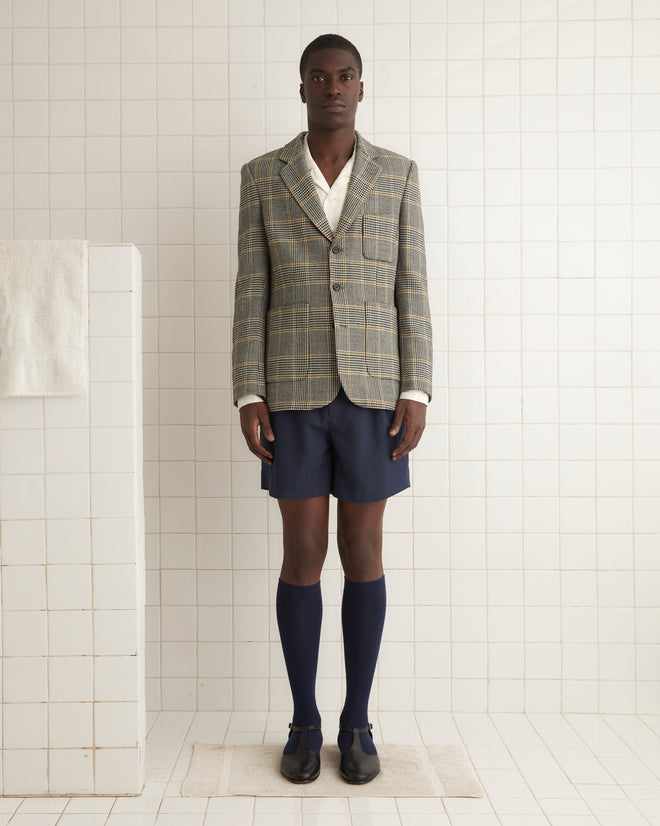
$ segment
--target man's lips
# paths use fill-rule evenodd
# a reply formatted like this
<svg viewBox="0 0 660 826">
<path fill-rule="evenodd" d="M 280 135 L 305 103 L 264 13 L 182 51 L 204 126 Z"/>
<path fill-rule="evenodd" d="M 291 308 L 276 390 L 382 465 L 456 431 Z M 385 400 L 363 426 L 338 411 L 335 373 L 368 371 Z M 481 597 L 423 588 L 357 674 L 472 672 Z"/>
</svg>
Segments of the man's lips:
<svg viewBox="0 0 660 826">
<path fill-rule="evenodd" d="M 332 104 L 327 104 L 322 107 L 325 111 L 337 112 L 343 110 L 345 107 L 345 105 L 338 103 L 330 103 Z"/>
</svg>

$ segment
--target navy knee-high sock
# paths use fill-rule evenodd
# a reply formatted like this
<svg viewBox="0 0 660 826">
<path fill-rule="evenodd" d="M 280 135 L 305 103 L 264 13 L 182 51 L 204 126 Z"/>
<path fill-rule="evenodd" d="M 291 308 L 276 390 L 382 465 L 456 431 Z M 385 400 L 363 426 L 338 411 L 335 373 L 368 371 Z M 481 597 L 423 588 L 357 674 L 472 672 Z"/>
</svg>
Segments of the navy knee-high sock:
<svg viewBox="0 0 660 826">
<path fill-rule="evenodd" d="M 340 724 L 352 728 L 362 728 L 368 726 L 368 703 L 380 646 L 386 611 L 386 599 L 385 576 L 377 580 L 366 582 L 355 582 L 345 578 L 342 606 L 342 622 L 346 679 L 346 699 L 340 718 Z M 343 751 L 351 747 L 353 734 L 339 731 L 338 746 Z M 360 736 L 364 753 L 375 754 L 376 749 L 368 732 Z"/>
<path fill-rule="evenodd" d="M 315 688 L 322 617 L 322 599 L 320 582 L 309 586 L 292 585 L 280 579 L 276 599 L 276 613 L 285 662 L 294 703 L 293 724 L 300 726 L 316 725 L 322 721 L 316 703 Z M 308 746 L 313 751 L 319 751 L 322 743 L 321 730 L 308 733 Z M 284 749 L 285 754 L 295 752 L 300 735 L 293 731 Z"/>
</svg>

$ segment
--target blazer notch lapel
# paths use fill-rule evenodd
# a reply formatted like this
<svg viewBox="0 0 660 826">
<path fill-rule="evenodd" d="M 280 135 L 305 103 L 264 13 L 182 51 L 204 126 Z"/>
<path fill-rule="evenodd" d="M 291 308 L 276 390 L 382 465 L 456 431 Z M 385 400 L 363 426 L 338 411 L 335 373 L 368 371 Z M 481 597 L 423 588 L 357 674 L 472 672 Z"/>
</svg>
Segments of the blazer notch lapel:
<svg viewBox="0 0 660 826">
<path fill-rule="evenodd" d="M 335 234 L 335 238 L 342 234 L 351 224 L 363 205 L 367 196 L 372 189 L 381 172 L 381 166 L 373 160 L 369 152 L 370 146 L 359 137 L 355 160 L 341 217 Z"/>
<path fill-rule="evenodd" d="M 299 150 L 280 171 L 280 176 L 294 198 L 312 222 L 322 234 L 332 240 L 333 234 L 324 211 L 319 200 L 312 178 L 307 167 L 304 152 Z"/>
</svg>

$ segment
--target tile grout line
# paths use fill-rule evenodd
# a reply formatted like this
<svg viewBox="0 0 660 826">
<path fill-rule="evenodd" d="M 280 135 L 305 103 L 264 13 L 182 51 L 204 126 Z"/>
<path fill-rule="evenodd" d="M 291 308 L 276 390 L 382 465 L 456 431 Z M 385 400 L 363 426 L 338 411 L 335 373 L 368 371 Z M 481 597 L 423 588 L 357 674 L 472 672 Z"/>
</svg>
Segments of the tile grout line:
<svg viewBox="0 0 660 826">
<path fill-rule="evenodd" d="M 550 824 L 550 820 L 543 807 L 531 782 L 529 782 L 524 772 L 520 766 L 514 754 L 511 750 L 507 739 L 505 738 L 493 717 L 489 715 L 494 727 L 498 734 L 503 745 L 506 749 L 516 770 L 520 776 L 523 782 L 530 792 L 531 796 L 541 812 L 541 816 L 545 818 L 548 824 Z M 528 713 L 524 712 L 521 714 L 517 715 L 520 719 L 524 720 L 527 725 L 530 725 Z"/>
<path fill-rule="evenodd" d="M 596 820 L 600 822 L 598 817 L 589 804 L 580 793 L 575 783 L 571 778 L 554 750 L 554 744 L 549 744 L 542 733 L 538 730 L 531 717 L 529 719 L 530 725 L 537 735 L 539 739 L 550 754 L 560 770 L 575 791 L 576 794 L 590 810 Z M 602 765 L 604 770 L 612 777 L 615 786 L 619 787 L 618 782 L 596 756 L 592 749 L 585 743 L 589 751 L 590 755 Z M 556 716 L 562 721 L 568 724 L 565 714 L 563 712 Z M 596 716 L 601 717 L 597 713 Z"/>
<path fill-rule="evenodd" d="M 622 715 L 613 715 L 601 714 L 600 717 L 605 724 L 626 746 L 634 757 L 640 761 L 649 771 L 652 774 L 660 781 L 660 772 L 645 762 L 641 755 L 631 746 L 627 742 L 619 732 L 613 727 L 608 718 Z M 639 715 L 623 715 L 627 717 L 630 716 L 640 720 L 646 729 L 646 725 Z M 653 733 L 660 742 L 660 737 L 654 732 Z"/>
<path fill-rule="evenodd" d="M 634 799 L 630 797 L 623 786 L 603 763 L 589 743 L 571 722 L 570 715 L 562 714 L 562 718 L 565 720 L 567 725 L 574 731 L 576 735 L 585 745 L 594 758 L 613 779 L 617 788 L 621 789 L 628 799 L 637 809 Z M 608 727 L 621 741 L 632 754 L 639 759 L 639 755 L 637 755 L 623 739 L 608 723 L 605 717 L 602 713 L 598 713 L 595 717 Z M 577 791 L 581 798 L 584 799 L 578 786 L 582 784 L 574 784 Z M 649 822 L 640 810 L 640 817 Z M 585 800 L 586 805 L 590 807 L 588 801 Z M 595 812 L 593 816 L 597 817 Z"/>
<path fill-rule="evenodd" d="M 489 792 L 480 778 L 479 772 L 474 762 L 468 746 L 465 740 L 459 724 L 456 720 L 456 713 L 450 711 L 450 717 L 458 734 L 461 743 L 468 757 L 469 761 L 483 791 L 485 800 L 487 800 L 493 815 L 501 825 L 502 822 L 491 801 Z M 487 720 L 492 723 L 490 712 L 478 712 Z M 459 714 L 464 713 L 470 715 L 474 712 L 459 712 Z M 451 812 L 447 811 L 450 822 L 451 820 Z M 443 799 L 443 806 L 445 805 Z"/>
<path fill-rule="evenodd" d="M 631 521 L 632 557 L 631 562 L 633 594 L 633 666 L 634 670 L 633 687 L 633 712 L 638 713 L 640 704 L 638 680 L 639 651 L 638 636 L 638 606 L 636 598 L 637 588 L 637 537 L 635 465 L 636 456 L 635 419 L 635 345 L 636 341 L 635 332 L 635 264 L 634 220 L 635 208 L 635 170 L 632 147 L 634 131 L 634 96 L 635 10 L 633 6 L 631 14 L 630 57 L 630 98 L 631 102 L 630 113 L 631 153 L 629 169 L 631 173 L 630 190 L 631 205 L 630 210 L 630 265 L 631 283 L 630 306 L 631 327 L 630 332 L 630 372 L 631 464 Z"/>
</svg>

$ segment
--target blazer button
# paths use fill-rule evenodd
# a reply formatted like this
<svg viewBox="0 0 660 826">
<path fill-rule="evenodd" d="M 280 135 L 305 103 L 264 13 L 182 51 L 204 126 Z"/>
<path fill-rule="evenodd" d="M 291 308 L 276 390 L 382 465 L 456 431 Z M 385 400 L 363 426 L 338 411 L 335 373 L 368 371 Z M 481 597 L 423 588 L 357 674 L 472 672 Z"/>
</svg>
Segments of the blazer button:
<svg viewBox="0 0 660 826">
<path fill-rule="evenodd" d="M 332 284 L 334 292 L 335 291 L 339 291 L 341 288 L 341 284 L 337 283 Z"/>
<path fill-rule="evenodd" d="M 338 254 L 341 250 L 342 249 L 338 246 L 333 246 L 332 249 L 332 253 L 334 254 Z"/>
</svg>

